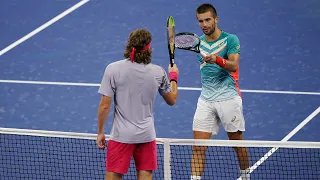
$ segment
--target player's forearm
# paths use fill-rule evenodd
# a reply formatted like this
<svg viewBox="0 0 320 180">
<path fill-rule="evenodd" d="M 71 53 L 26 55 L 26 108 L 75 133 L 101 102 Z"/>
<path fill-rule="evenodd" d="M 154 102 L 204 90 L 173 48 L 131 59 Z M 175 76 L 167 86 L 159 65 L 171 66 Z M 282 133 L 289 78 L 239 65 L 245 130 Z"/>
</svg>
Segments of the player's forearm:
<svg viewBox="0 0 320 180">
<path fill-rule="evenodd" d="M 104 132 L 104 126 L 105 124 L 110 111 L 110 106 L 108 105 L 100 105 L 98 111 L 98 134 L 103 134 Z"/>
<path fill-rule="evenodd" d="M 222 58 L 218 56 L 215 56 L 215 63 L 219 65 L 221 67 L 230 72 L 236 72 L 238 68 L 238 63 L 235 61 L 227 60 Z"/>
<path fill-rule="evenodd" d="M 176 82 L 174 81 L 172 81 L 170 82 L 171 86 L 171 90 L 172 88 L 171 92 L 173 95 L 175 101 L 176 101 L 178 94 L 178 87 Z"/>
<path fill-rule="evenodd" d="M 235 63 L 231 61 L 226 61 L 226 67 L 225 65 L 224 69 L 230 72 L 236 72 L 238 68 L 238 64 Z"/>
<path fill-rule="evenodd" d="M 177 82 L 178 84 L 178 78 L 179 74 L 176 72 L 170 72 L 169 74 L 170 84 L 172 89 L 171 91 L 174 97 L 174 101 L 176 101 L 178 93 L 178 87 Z"/>
<path fill-rule="evenodd" d="M 171 90 L 170 92 L 163 95 L 163 97 L 167 104 L 173 106 L 175 103 L 176 105 L 176 101 L 178 94 L 178 88 L 177 84 L 178 80 L 178 73 L 176 72 L 170 72 L 169 75 L 170 80 Z"/>
</svg>

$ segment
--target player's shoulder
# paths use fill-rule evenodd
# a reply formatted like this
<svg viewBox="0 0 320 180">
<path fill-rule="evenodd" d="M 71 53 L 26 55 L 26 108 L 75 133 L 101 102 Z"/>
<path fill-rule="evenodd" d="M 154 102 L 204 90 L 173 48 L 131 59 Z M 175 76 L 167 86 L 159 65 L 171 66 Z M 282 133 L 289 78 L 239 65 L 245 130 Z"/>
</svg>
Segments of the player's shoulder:
<svg viewBox="0 0 320 180">
<path fill-rule="evenodd" d="M 150 63 L 149 66 L 152 70 L 152 72 L 156 73 L 158 76 L 163 76 L 165 72 L 164 68 L 156 64 Z"/>
<path fill-rule="evenodd" d="M 206 37 L 204 33 L 203 35 L 202 35 L 199 37 L 201 41 L 205 41 L 206 39 Z"/>
<path fill-rule="evenodd" d="M 222 33 L 222 37 L 225 38 L 226 37 L 229 42 L 234 42 L 234 41 L 238 42 L 239 40 L 238 36 L 236 34 L 230 33 L 223 31 Z"/>
<path fill-rule="evenodd" d="M 127 62 L 129 61 L 126 59 L 122 59 L 124 60 L 118 60 L 110 63 L 106 66 L 106 70 L 113 71 L 119 69 L 120 67 L 124 67 L 122 66 Z"/>
<path fill-rule="evenodd" d="M 113 67 L 115 67 L 123 65 L 128 63 L 130 61 L 127 59 L 121 59 L 123 60 L 118 60 L 110 63 L 108 66 Z"/>
</svg>

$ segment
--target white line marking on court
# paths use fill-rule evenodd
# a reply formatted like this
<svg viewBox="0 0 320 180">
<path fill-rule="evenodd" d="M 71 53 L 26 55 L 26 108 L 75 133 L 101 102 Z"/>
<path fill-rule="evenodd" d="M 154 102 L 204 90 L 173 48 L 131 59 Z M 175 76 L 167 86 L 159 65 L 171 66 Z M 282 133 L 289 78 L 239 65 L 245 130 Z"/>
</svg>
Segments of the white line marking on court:
<svg viewBox="0 0 320 180">
<path fill-rule="evenodd" d="M 97 83 L 81 83 L 63 82 L 58 82 L 40 81 L 35 81 L 17 80 L 0 80 L 0 83 L 9 83 L 28 84 L 49 85 L 57 85 L 76 86 L 83 86 L 94 87 L 98 87 L 101 85 Z M 307 92 L 289 91 L 281 91 L 263 90 L 246 90 L 242 89 L 241 92 L 252 93 L 262 93 L 281 94 L 286 94 L 305 95 L 320 95 L 320 92 Z M 179 90 L 196 91 L 200 91 L 201 89 L 202 88 L 184 87 L 179 87 Z"/>
<path fill-rule="evenodd" d="M 7 47 L 1 50 L 0 52 L 0 56 L 1 56 L 5 53 L 17 46 L 23 42 L 30 38 L 44 29 L 51 25 L 65 16 L 69 14 L 83 5 L 89 1 L 90 0 L 83 0 L 81 1 L 63 12 L 52 19 L 39 27 L 23 37 L 18 40 Z"/>
<path fill-rule="evenodd" d="M 241 92 L 254 93 L 263 93 L 278 94 L 292 94 L 299 95 L 297 94 L 304 95 L 320 95 L 320 92 L 305 92 L 299 91 L 301 92 L 297 91 L 283 91 L 267 90 L 241 90 Z"/>
<path fill-rule="evenodd" d="M 305 119 L 294 129 L 286 136 L 280 141 L 285 142 L 287 141 L 292 137 L 301 129 L 309 122 L 318 114 L 320 113 L 320 105 L 318 108 Z M 252 166 L 250 168 L 250 173 L 251 173 L 260 165 L 269 158 L 272 154 L 278 150 L 278 147 L 275 147 L 268 151 L 260 160 L 259 160 Z M 241 180 L 241 177 L 239 177 L 238 180 Z"/>
<path fill-rule="evenodd" d="M 9 83 L 26 84 L 30 84 L 47 85 L 57 85 L 74 86 L 82 86 L 95 87 L 99 87 L 100 85 L 101 84 L 93 83 L 80 83 L 64 82 L 56 82 L 40 81 L 32 81 L 16 80 L 0 80 L 0 83 Z"/>
</svg>

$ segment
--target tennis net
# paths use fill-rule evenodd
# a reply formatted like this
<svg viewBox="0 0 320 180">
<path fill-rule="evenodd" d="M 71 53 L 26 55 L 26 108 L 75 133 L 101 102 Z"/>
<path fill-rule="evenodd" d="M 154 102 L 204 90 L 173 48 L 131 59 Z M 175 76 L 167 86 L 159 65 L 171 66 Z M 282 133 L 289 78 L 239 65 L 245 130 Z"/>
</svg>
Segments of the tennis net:
<svg viewBox="0 0 320 180">
<path fill-rule="evenodd" d="M 237 156 L 233 147 L 247 147 L 250 161 L 250 179 L 320 179 L 320 142 L 294 142 L 260 141 L 199 140 L 179 139 L 169 139 L 157 138 L 158 164 L 158 170 L 153 172 L 153 179 L 160 180 L 178 180 L 182 179 L 186 180 L 190 179 L 192 153 L 194 147 L 207 147 L 205 166 L 201 179 L 241 179 L 240 174 Z M 105 173 L 105 151 L 98 149 L 95 143 L 96 134 L 47 131 L 20 129 L 0 128 L 0 179 L 104 179 Z M 132 159 L 129 171 L 122 179 L 137 179 L 134 164 Z"/>
</svg>

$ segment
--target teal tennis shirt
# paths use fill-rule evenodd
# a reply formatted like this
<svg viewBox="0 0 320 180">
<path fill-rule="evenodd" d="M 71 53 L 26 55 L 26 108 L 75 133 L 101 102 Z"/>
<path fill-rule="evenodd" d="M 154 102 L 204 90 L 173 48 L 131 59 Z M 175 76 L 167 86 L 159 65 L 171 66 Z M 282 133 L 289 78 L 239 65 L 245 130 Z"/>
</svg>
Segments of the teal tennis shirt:
<svg viewBox="0 0 320 180">
<path fill-rule="evenodd" d="M 208 64 L 204 62 L 201 55 L 197 55 L 200 63 L 201 76 L 202 84 L 202 89 L 200 97 L 207 101 L 217 101 L 226 100 L 238 95 L 240 95 L 240 91 L 238 85 L 238 77 L 239 71 L 233 72 L 229 72 L 225 70 L 216 64 Z M 214 54 L 228 60 L 228 55 L 238 53 L 240 54 L 240 42 L 237 36 L 232 34 L 227 33 L 222 31 L 221 35 L 217 40 L 210 42 L 206 41 L 205 35 L 203 35 L 199 38 L 201 39 L 200 50 L 208 54 Z"/>
</svg>

